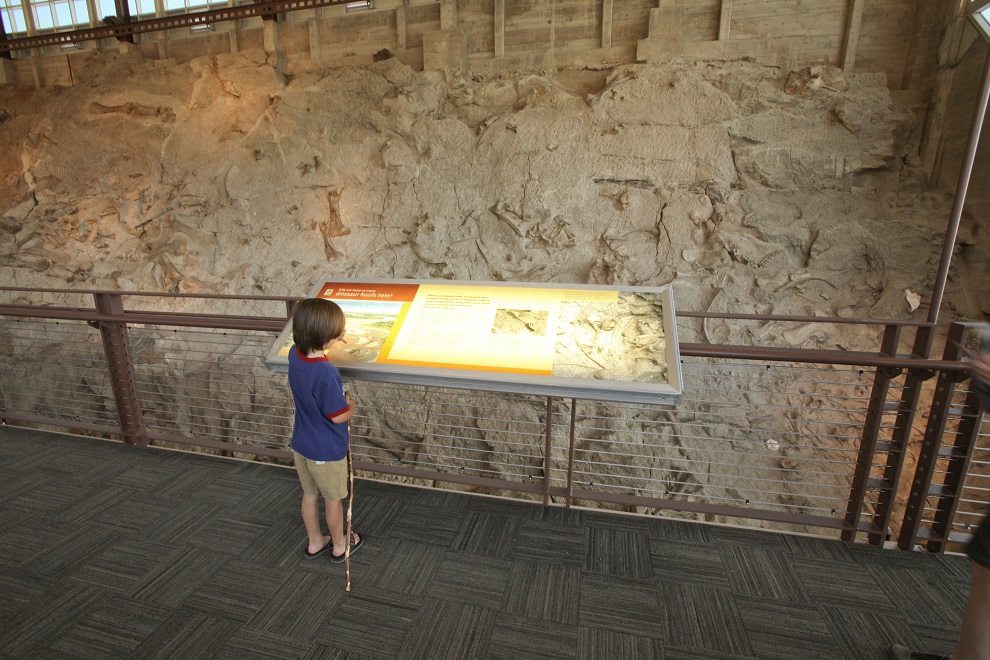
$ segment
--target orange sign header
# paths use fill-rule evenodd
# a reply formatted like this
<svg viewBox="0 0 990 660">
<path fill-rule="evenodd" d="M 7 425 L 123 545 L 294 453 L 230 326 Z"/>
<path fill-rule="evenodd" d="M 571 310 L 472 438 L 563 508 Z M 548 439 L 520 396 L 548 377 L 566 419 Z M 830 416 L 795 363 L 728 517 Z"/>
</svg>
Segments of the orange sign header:
<svg viewBox="0 0 990 660">
<path fill-rule="evenodd" d="M 326 282 L 317 297 L 326 299 L 347 300 L 403 302 L 412 302 L 419 288 L 419 284 L 396 284 L 384 283 L 378 284 L 338 282 Z"/>
</svg>

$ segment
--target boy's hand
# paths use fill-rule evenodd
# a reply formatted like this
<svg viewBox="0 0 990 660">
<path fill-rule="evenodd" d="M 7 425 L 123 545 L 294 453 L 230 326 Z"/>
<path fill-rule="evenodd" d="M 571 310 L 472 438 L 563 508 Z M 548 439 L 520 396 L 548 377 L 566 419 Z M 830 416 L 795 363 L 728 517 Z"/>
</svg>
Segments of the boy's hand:
<svg viewBox="0 0 990 660">
<path fill-rule="evenodd" d="M 353 401 L 351 397 L 349 392 L 345 392 L 345 400 L 350 408 L 354 406 Z"/>
</svg>

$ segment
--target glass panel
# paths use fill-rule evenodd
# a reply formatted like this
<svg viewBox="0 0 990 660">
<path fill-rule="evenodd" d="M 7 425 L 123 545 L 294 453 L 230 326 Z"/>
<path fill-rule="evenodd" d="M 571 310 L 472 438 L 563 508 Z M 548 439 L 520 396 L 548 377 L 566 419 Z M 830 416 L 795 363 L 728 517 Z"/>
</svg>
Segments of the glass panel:
<svg viewBox="0 0 990 660">
<path fill-rule="evenodd" d="M 136 16 L 138 13 L 136 0 L 128 0 L 128 4 L 129 12 L 131 16 Z"/>
<path fill-rule="evenodd" d="M 2 20 L 2 23 L 5 34 L 11 34 L 16 31 L 11 27 L 8 17 L 8 10 L 0 11 L 0 20 Z"/>
<path fill-rule="evenodd" d="M 97 8 L 100 18 L 111 16 L 116 16 L 116 6 L 113 0 L 99 0 Z"/>
<path fill-rule="evenodd" d="M 15 25 L 15 32 L 27 32 L 25 16 L 22 9 L 18 8 L 13 10 L 12 13 L 13 21 Z"/>
<path fill-rule="evenodd" d="M 54 4 L 54 12 L 56 25 L 60 27 L 65 27 L 72 26 L 73 23 L 71 10 L 68 2 L 60 2 Z"/>
<path fill-rule="evenodd" d="M 166 0 L 166 4 L 165 7 L 167 11 L 171 11 L 184 9 L 185 7 L 183 0 Z"/>
<path fill-rule="evenodd" d="M 40 30 L 50 29 L 54 28 L 55 24 L 52 14 L 50 5 L 45 4 L 43 5 L 33 5 L 36 28 Z"/>
<path fill-rule="evenodd" d="M 83 0 L 74 0 L 73 4 L 74 8 L 76 24 L 88 24 L 90 18 L 87 3 Z"/>
<path fill-rule="evenodd" d="M 187 0 L 187 6 L 191 8 L 194 7 L 201 7 L 206 6 L 209 4 L 207 0 Z"/>
</svg>

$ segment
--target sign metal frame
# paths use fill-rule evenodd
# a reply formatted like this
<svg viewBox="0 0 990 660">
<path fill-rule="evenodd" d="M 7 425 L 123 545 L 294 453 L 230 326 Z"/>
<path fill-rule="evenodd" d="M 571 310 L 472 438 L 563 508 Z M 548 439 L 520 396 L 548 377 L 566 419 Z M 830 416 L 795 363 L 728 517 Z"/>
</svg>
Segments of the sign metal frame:
<svg viewBox="0 0 990 660">
<path fill-rule="evenodd" d="M 347 314 L 347 306 L 355 297 L 335 298 L 336 291 L 380 290 L 386 291 L 415 289 L 416 293 L 429 290 L 462 291 L 467 296 L 488 292 L 526 298 L 530 289 L 534 298 L 553 298 L 558 292 L 566 299 L 581 300 L 583 295 L 593 301 L 597 295 L 652 294 L 662 309 L 663 349 L 667 382 L 656 382 L 573 377 L 519 372 L 512 369 L 478 367 L 402 364 L 347 360 L 341 356 L 349 349 L 332 350 L 330 356 L 343 378 L 457 389 L 497 391 L 510 393 L 673 406 L 680 403 L 683 397 L 680 355 L 672 290 L 670 286 L 656 287 L 585 285 L 546 283 L 452 281 L 441 280 L 356 279 L 324 277 L 313 286 L 307 297 L 324 297 L 341 304 Z M 265 356 L 265 366 L 275 372 L 284 373 L 288 371 L 287 346 L 291 344 L 292 323 L 290 319 Z M 403 333 L 403 324 L 399 319 L 396 329 L 389 331 L 390 342 Z M 332 293 L 321 295 L 332 289 Z"/>
</svg>

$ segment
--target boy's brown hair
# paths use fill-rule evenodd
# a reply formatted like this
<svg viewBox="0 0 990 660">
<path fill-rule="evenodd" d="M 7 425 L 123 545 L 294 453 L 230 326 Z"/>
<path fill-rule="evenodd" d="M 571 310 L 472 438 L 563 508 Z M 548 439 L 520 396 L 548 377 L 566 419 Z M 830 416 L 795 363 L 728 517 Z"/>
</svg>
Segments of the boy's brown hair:
<svg viewBox="0 0 990 660">
<path fill-rule="evenodd" d="M 305 356 L 314 351 L 322 350 L 330 340 L 340 337 L 345 332 L 345 316 L 340 307 L 332 301 L 318 298 L 309 298 L 301 301 L 296 305 L 292 315 L 293 331 L 293 341 L 300 352 Z"/>
</svg>

